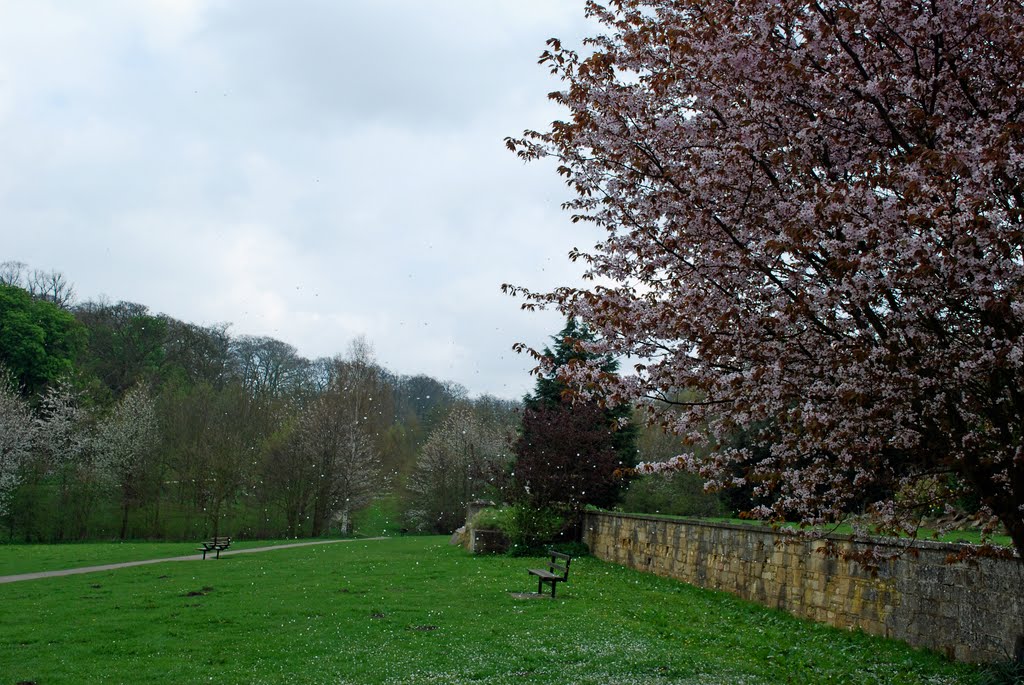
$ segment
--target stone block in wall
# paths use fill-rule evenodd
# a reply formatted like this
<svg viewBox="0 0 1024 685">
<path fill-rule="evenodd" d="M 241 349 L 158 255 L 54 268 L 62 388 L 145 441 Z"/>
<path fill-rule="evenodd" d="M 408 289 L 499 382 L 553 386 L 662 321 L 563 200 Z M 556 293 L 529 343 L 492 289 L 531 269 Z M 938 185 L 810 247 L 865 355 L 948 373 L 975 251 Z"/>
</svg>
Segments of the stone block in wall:
<svg viewBox="0 0 1024 685">
<path fill-rule="evenodd" d="M 494 530 L 486 530 L 470 529 L 470 552 L 476 554 L 504 553 L 509 550 L 510 543 L 509 539 L 502 531 Z"/>
</svg>

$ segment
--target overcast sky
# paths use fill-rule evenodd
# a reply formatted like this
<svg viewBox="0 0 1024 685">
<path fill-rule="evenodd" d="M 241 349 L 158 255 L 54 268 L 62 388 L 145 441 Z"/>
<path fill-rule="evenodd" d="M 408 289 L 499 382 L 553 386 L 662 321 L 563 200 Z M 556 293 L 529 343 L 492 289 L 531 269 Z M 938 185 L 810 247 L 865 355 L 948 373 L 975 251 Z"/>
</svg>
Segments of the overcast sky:
<svg viewBox="0 0 1024 685">
<path fill-rule="evenodd" d="M 0 21 L 0 261 L 19 260 L 34 268 L 61 271 L 76 287 L 79 299 L 133 300 L 176 318 L 204 325 L 230 321 L 232 334 L 273 335 L 309 358 L 343 353 L 354 336 L 366 335 L 383 365 L 400 374 L 424 373 L 461 383 L 472 392 L 517 398 L 531 387 L 530 360 L 510 350 L 516 340 L 540 346 L 563 325 L 556 313 L 526 313 L 499 289 L 504 281 L 539 289 L 577 281 L 579 269 L 565 258 L 572 246 L 589 246 L 600 237 L 571 224 L 559 206 L 570 194 L 548 164 L 525 165 L 503 147 L 503 137 L 543 126 L 563 114 L 545 99 L 559 84 L 536 60 L 550 36 L 574 46 L 595 28 L 583 18 L 583 0 L 65 0 L 2 0 Z"/>
</svg>

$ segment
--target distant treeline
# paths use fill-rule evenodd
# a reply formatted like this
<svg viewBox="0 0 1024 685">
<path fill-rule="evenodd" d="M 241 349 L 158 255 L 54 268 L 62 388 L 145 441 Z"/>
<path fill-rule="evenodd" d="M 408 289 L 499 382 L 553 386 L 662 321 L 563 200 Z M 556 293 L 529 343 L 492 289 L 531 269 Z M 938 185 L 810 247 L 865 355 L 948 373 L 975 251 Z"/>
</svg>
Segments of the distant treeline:
<svg viewBox="0 0 1024 685">
<path fill-rule="evenodd" d="M 200 326 L 152 312 L 136 303 L 75 302 L 73 289 L 59 273 L 33 271 L 18 262 L 0 264 L 0 513 L 5 538 L 14 541 L 53 541 L 104 538 L 190 539 L 220 533 L 254 537 L 303 536 L 349 532 L 352 514 L 380 496 L 397 497 L 409 515 L 404 525 L 429 529 L 438 511 L 460 506 L 464 496 L 480 494 L 511 459 L 508 444 L 519 420 L 517 403 L 490 397 L 470 399 L 464 387 L 423 375 L 399 376 L 376 364 L 370 344 L 359 337 L 340 356 L 308 360 L 290 345 L 274 338 L 230 334 L 228 325 Z M 462 437 L 478 441 L 464 447 L 472 462 L 456 464 L 461 475 L 450 484 L 426 482 L 438 475 L 416 463 L 433 433 L 435 447 Z M 468 473 L 484 486 L 469 494 Z"/>
</svg>

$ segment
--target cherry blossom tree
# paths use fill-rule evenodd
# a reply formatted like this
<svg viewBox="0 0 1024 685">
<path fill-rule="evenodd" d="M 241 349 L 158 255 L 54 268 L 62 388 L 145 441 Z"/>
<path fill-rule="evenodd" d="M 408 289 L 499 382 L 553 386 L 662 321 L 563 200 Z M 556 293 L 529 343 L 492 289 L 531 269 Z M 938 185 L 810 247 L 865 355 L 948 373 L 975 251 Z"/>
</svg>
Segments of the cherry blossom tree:
<svg viewBox="0 0 1024 685">
<path fill-rule="evenodd" d="M 749 485 L 772 502 L 749 513 L 825 524 L 863 506 L 885 529 L 914 530 L 922 515 L 971 496 L 1004 523 L 1018 551 L 1024 551 L 1024 253 L 1024 7 L 1019 0 L 747 0 L 614 0 L 587 3 L 587 13 L 604 27 L 579 53 L 553 40 L 541 59 L 565 85 L 550 97 L 569 110 L 567 119 L 506 142 L 525 159 L 553 158 L 575 195 L 566 205 L 574 219 L 605 230 L 595 248 L 569 254 L 586 266 L 587 284 L 543 293 L 506 285 L 530 307 L 552 306 L 598 333 L 588 350 L 637 360 L 634 375 L 618 378 L 582 361 L 561 371 L 580 396 L 614 403 L 656 398 L 683 411 L 663 418 L 669 429 L 704 447 L 663 467 L 698 470 L 712 486 Z"/>
</svg>

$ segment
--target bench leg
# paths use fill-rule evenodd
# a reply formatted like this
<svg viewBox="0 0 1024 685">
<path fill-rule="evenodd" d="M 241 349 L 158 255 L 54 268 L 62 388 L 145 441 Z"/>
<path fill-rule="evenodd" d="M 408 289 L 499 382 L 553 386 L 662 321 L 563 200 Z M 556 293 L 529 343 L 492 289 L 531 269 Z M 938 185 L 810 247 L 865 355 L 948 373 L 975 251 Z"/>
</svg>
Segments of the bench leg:
<svg viewBox="0 0 1024 685">
<path fill-rule="evenodd" d="M 554 599 L 555 597 L 555 593 L 557 585 L 557 582 L 553 581 L 551 583 L 551 598 Z"/>
<path fill-rule="evenodd" d="M 539 578 L 538 579 L 538 589 L 537 594 L 543 594 L 543 579 Z"/>
<path fill-rule="evenodd" d="M 204 549 L 202 551 L 202 558 L 205 562 L 205 557 L 208 550 Z"/>
</svg>

